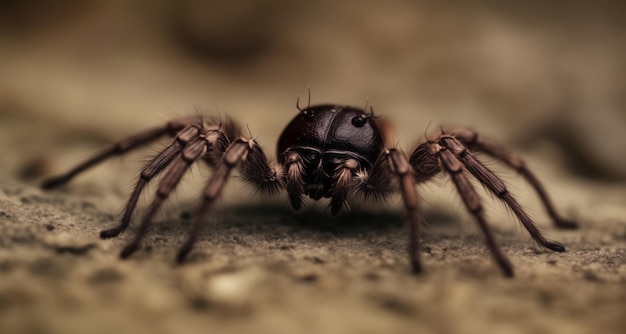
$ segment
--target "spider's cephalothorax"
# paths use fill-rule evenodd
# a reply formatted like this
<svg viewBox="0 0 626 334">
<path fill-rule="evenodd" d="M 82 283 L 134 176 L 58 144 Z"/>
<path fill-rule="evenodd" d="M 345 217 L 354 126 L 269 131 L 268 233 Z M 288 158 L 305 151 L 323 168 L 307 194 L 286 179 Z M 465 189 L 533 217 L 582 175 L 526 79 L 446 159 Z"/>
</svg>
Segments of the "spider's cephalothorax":
<svg viewBox="0 0 626 334">
<path fill-rule="evenodd" d="M 315 200 L 331 197 L 331 213 L 336 214 L 345 202 L 347 192 L 354 184 L 351 179 L 365 181 L 376 161 L 381 157 L 385 147 L 380 129 L 371 112 L 367 113 L 357 108 L 331 105 L 319 105 L 304 109 L 287 125 L 279 139 L 277 150 L 278 162 L 283 166 L 287 180 L 287 189 L 292 206 L 298 210 L 302 204 L 302 195 L 306 195 Z"/>
<path fill-rule="evenodd" d="M 127 202 L 120 224 L 113 228 L 101 232 L 101 238 L 115 237 L 125 230 L 129 225 L 138 200 L 146 184 L 163 173 L 154 199 L 144 215 L 133 240 L 122 250 L 121 257 L 126 258 L 137 249 L 155 214 L 180 181 L 191 165 L 198 161 L 203 161 L 213 168 L 213 173 L 202 194 L 202 204 L 187 239 L 178 253 L 177 260 L 182 262 L 192 248 L 207 213 L 223 189 L 232 169 L 239 167 L 244 180 L 261 193 L 275 194 L 284 188 L 294 209 L 301 208 L 305 195 L 314 200 L 329 198 L 331 211 L 334 215 L 344 207 L 348 194 L 354 194 L 365 200 L 381 200 L 394 191 L 400 191 L 409 219 L 409 255 L 413 272 L 421 272 L 420 224 L 416 184 L 425 181 L 442 172 L 449 176 L 468 210 L 472 214 L 482 230 L 492 254 L 506 276 L 513 276 L 513 270 L 509 261 L 498 247 L 485 218 L 480 198 L 469 179 L 473 177 L 508 207 L 535 241 L 541 246 L 560 253 L 565 250 L 563 245 L 545 238 L 499 178 L 473 155 L 473 151 L 481 151 L 501 161 L 521 174 L 536 191 L 555 225 L 562 228 L 575 228 L 577 224 L 558 215 L 541 184 L 526 166 L 522 159 L 470 130 L 443 131 L 426 139 L 407 157 L 400 149 L 388 146 L 389 130 L 373 113 L 358 108 L 327 104 L 298 108 L 299 112 L 283 131 L 277 146 L 277 161 L 269 160 L 255 140 L 245 137 L 239 126 L 229 119 L 222 120 L 209 117 L 195 117 L 173 120 L 162 127 L 151 129 L 121 141 L 62 175 L 46 180 L 42 187 L 51 188 L 66 183 L 76 175 L 111 156 L 120 155 L 166 135 L 175 137 L 171 144 L 144 166 L 134 189 Z"/>
</svg>

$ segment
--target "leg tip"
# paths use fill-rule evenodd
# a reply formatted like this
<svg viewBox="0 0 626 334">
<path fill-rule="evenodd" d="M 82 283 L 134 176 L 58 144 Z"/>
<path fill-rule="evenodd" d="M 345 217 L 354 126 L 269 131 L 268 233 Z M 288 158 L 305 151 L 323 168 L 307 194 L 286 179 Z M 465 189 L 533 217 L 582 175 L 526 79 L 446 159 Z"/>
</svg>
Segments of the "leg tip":
<svg viewBox="0 0 626 334">
<path fill-rule="evenodd" d="M 555 224 L 557 228 L 562 229 L 574 230 L 579 228 L 579 223 L 575 221 L 571 220 L 564 219 L 560 219 L 555 221 Z"/>
<path fill-rule="evenodd" d="M 423 268 L 420 262 L 412 262 L 411 267 L 411 273 L 415 275 L 421 275 L 423 272 Z"/>
<path fill-rule="evenodd" d="M 503 274 L 505 278 L 510 278 L 514 277 L 514 272 L 513 267 L 510 261 L 505 257 L 496 257 L 496 260 L 501 269 Z"/>
<path fill-rule="evenodd" d="M 513 278 L 515 276 L 513 271 L 512 268 L 506 268 L 508 269 L 503 269 L 503 273 L 504 277 L 509 278 Z"/>
<path fill-rule="evenodd" d="M 123 230 L 123 229 L 117 227 L 110 229 L 101 231 L 100 234 L 100 238 L 103 239 L 107 239 L 115 237 L 119 235 Z"/>
<path fill-rule="evenodd" d="M 65 183 L 66 182 L 65 178 L 59 177 L 54 177 L 46 179 L 42 182 L 41 187 L 43 189 L 47 190 L 55 188 Z"/>
<path fill-rule="evenodd" d="M 193 247 L 194 241 L 195 243 L 195 239 L 193 236 L 188 239 L 185 242 L 181 247 L 178 252 L 176 259 L 177 263 L 181 264 L 185 262 L 187 255 L 189 254 Z"/>
<path fill-rule="evenodd" d="M 543 246 L 553 251 L 558 252 L 565 252 L 566 250 L 565 246 L 562 243 L 553 241 L 549 241 Z"/>
<path fill-rule="evenodd" d="M 129 244 L 121 251 L 120 256 L 121 259 L 126 259 L 132 255 L 138 248 L 139 245 L 136 243 L 133 243 Z"/>
<path fill-rule="evenodd" d="M 188 253 L 189 253 L 190 249 L 181 249 L 178 253 L 176 258 L 176 262 L 179 264 L 180 264 L 184 263 Z"/>
</svg>

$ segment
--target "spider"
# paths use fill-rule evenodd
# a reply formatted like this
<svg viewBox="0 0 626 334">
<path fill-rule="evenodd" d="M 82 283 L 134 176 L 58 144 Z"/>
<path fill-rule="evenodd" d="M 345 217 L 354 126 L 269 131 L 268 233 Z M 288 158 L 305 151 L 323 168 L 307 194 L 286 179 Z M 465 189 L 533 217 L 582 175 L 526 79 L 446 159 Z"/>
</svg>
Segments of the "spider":
<svg viewBox="0 0 626 334">
<path fill-rule="evenodd" d="M 536 243 L 555 252 L 565 252 L 564 244 L 546 239 L 499 178 L 474 156 L 474 152 L 483 152 L 501 161 L 521 174 L 535 190 L 556 227 L 563 228 L 576 228 L 578 223 L 560 217 L 543 187 L 521 158 L 491 141 L 468 129 L 444 131 L 428 137 L 408 156 L 400 149 L 389 145 L 389 124 L 374 114 L 373 108 L 359 108 L 332 104 L 310 105 L 310 94 L 309 103 L 304 109 L 296 102 L 298 113 L 284 129 L 277 143 L 277 160 L 268 159 L 260 146 L 229 118 L 195 116 L 170 121 L 161 127 L 150 129 L 122 140 L 63 174 L 44 181 L 43 188 L 48 189 L 64 184 L 80 173 L 114 155 L 121 155 L 168 134 L 176 139 L 143 167 L 133 191 L 128 200 L 120 223 L 113 228 L 101 231 L 100 237 L 104 239 L 116 237 L 128 227 L 134 210 L 144 187 L 155 177 L 163 173 L 156 194 L 137 229 L 135 236 L 121 251 L 120 258 L 127 258 L 137 250 L 155 214 L 173 191 L 191 165 L 202 160 L 213 168 L 213 174 L 203 190 L 201 206 L 189 233 L 177 255 L 177 261 L 182 263 L 190 251 L 205 221 L 205 217 L 220 194 L 232 170 L 238 166 L 243 179 L 262 194 L 272 195 L 284 189 L 294 210 L 302 208 L 304 196 L 316 200 L 329 197 L 331 214 L 336 214 L 346 207 L 347 195 L 356 195 L 364 199 L 383 200 L 395 191 L 401 192 L 409 223 L 408 251 L 412 272 L 422 273 L 417 185 L 442 172 L 449 176 L 465 206 L 474 218 L 484 234 L 491 253 L 505 276 L 511 277 L 514 273 L 511 263 L 499 248 L 486 220 L 480 198 L 470 180 L 472 176 L 511 210 Z"/>
</svg>

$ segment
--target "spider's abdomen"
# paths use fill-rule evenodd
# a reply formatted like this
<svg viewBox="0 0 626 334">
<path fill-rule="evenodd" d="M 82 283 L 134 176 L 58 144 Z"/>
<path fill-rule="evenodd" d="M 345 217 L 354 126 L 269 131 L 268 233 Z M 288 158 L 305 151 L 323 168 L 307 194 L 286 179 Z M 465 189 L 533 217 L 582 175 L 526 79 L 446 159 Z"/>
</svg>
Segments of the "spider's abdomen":
<svg viewBox="0 0 626 334">
<path fill-rule="evenodd" d="M 325 155 L 334 153 L 351 155 L 360 160 L 362 167 L 367 168 L 373 164 L 384 147 L 381 132 L 376 122 L 369 115 L 359 108 L 331 105 L 317 105 L 302 110 L 287 126 L 279 138 L 277 150 L 279 162 L 284 163 L 286 153 L 292 150 L 311 149 Z"/>
</svg>

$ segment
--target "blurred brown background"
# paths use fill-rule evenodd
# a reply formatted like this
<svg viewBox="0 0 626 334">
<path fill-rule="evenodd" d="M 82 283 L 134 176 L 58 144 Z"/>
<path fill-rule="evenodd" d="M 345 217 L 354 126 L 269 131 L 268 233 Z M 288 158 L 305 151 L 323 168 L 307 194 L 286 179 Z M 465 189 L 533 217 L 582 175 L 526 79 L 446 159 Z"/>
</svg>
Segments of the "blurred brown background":
<svg viewBox="0 0 626 334">
<path fill-rule="evenodd" d="M 248 124 L 270 152 L 281 129 L 293 114 L 296 95 L 305 96 L 310 85 L 313 103 L 332 102 L 362 106 L 368 97 L 378 113 L 397 121 L 399 142 L 408 149 L 421 137 L 428 125 L 470 126 L 508 143 L 557 146 L 555 154 L 567 156 L 565 169 L 604 179 L 626 178 L 626 61 L 624 7 L 620 1 L 527 1 L 523 3 L 492 1 L 395 1 L 297 2 L 281 0 L 251 1 L 94 1 L 63 0 L 52 3 L 31 0 L 0 3 L 0 118 L 21 117 L 33 123 L 66 127 L 73 131 L 90 132 L 112 140 L 178 114 L 193 112 L 195 107 L 211 110 L 219 109 Z M 32 149 L 33 156 L 47 153 L 53 143 L 49 138 Z"/>
<path fill-rule="evenodd" d="M 624 327 L 626 267 L 626 191 L 626 8 L 623 1 L 346 1 L 56 0 L 0 0 L 0 7 L 0 210 L 0 333 L 183 333 L 228 332 L 421 333 L 621 333 Z M 294 216 L 279 197 L 276 206 L 255 205 L 245 187 L 230 186 L 215 218 L 220 222 L 202 236 L 190 265 L 173 267 L 172 258 L 189 225 L 188 217 L 196 205 L 194 190 L 167 205 L 145 242 L 150 246 L 129 261 L 118 261 L 117 254 L 132 232 L 107 242 L 97 239 L 98 231 L 114 225 L 140 162 L 161 146 L 125 159 L 125 163 L 107 163 L 58 191 L 45 193 L 36 188 L 42 177 L 61 172 L 110 143 L 176 116 L 202 111 L 226 113 L 246 124 L 271 156 L 282 128 L 295 113 L 296 96 L 305 101 L 310 86 L 312 103 L 373 104 L 376 112 L 395 121 L 399 144 L 408 152 L 429 129 L 445 126 L 469 126 L 521 152 L 546 185 L 564 215 L 581 221 L 580 231 L 558 231 L 550 226 L 532 191 L 512 172 L 502 168 L 506 181 L 549 236 L 565 243 L 570 251 L 561 254 L 539 251 L 506 213 L 485 196 L 497 237 L 516 267 L 517 279 L 503 280 L 451 186 L 443 182 L 420 188 L 426 220 L 424 257 L 428 274 L 417 279 L 408 272 L 401 205 L 397 200 L 376 214 L 358 212 L 336 218 L 314 211 Z M 201 172 L 194 182 L 201 185 L 208 173 Z"/>
</svg>

